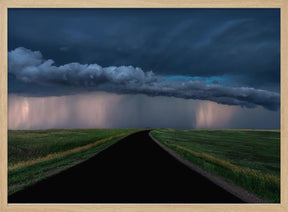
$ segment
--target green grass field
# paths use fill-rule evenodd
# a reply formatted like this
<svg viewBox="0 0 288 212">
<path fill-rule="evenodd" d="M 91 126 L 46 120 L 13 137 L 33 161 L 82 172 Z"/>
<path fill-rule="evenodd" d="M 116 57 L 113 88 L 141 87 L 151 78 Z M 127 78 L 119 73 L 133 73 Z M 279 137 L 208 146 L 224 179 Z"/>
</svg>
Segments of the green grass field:
<svg viewBox="0 0 288 212">
<path fill-rule="evenodd" d="M 244 130 L 180 130 L 162 129 L 160 130 L 155 130 L 151 132 L 152 136 L 165 145 L 179 154 L 180 156 L 203 169 L 223 178 L 228 182 L 242 187 L 248 191 L 269 202 L 280 203 L 280 131 Z"/>
<path fill-rule="evenodd" d="M 8 193 L 9 195 L 49 176 L 53 175 L 90 158 L 128 135 L 138 131 L 134 129 L 75 129 L 71 130 L 8 130 Z"/>
</svg>

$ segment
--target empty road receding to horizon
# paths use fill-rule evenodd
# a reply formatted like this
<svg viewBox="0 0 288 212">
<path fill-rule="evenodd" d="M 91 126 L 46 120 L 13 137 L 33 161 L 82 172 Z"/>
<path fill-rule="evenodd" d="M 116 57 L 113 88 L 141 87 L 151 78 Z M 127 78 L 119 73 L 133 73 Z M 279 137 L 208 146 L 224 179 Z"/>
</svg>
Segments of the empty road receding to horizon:
<svg viewBox="0 0 288 212">
<path fill-rule="evenodd" d="M 178 161 L 155 143 L 149 136 L 149 130 L 130 135 L 88 160 L 69 169 L 33 185 L 8 197 L 8 203 L 242 203 L 242 201 L 192 170 L 187 167 Z"/>
</svg>

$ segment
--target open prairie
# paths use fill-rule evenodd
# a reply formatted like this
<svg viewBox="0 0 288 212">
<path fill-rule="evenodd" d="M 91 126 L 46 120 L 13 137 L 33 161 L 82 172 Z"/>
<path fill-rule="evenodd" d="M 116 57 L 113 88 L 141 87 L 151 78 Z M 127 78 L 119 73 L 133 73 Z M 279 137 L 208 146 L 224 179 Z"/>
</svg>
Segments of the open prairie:
<svg viewBox="0 0 288 212">
<path fill-rule="evenodd" d="M 203 169 L 223 178 L 228 182 L 242 187 L 248 191 L 255 194 L 261 198 L 271 202 L 280 202 L 280 131 L 258 130 L 182 130 L 162 129 L 160 130 L 155 130 L 151 132 L 152 136 L 187 160 Z"/>
<path fill-rule="evenodd" d="M 9 194 L 22 189 L 27 186 L 57 173 L 86 160 L 128 135 L 139 130 L 132 129 L 75 129 L 71 130 L 9 130 L 8 135 L 8 178 Z"/>
</svg>

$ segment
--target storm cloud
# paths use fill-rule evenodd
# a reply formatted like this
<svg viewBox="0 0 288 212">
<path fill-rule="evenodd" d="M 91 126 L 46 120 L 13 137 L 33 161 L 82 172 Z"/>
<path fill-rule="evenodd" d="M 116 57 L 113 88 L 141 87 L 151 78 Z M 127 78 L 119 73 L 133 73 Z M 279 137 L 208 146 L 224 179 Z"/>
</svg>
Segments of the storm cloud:
<svg viewBox="0 0 288 212">
<path fill-rule="evenodd" d="M 88 9 L 28 9 L 8 8 L 8 47 L 10 51 L 20 46 L 41 51 L 45 58 L 53 58 L 55 64 L 60 65 L 76 62 L 83 64 L 100 64 L 104 67 L 112 66 L 131 65 L 147 70 L 151 70 L 158 75 L 178 75 L 208 77 L 228 75 L 231 79 L 229 83 L 233 86 L 243 86 L 280 92 L 280 9 L 274 8 L 266 9 L 262 8 L 220 9 L 222 8 L 206 9 L 193 8 L 187 9 Z"/>
<path fill-rule="evenodd" d="M 59 91 L 69 94 L 70 92 L 97 91 L 103 91 L 122 94 L 145 94 L 149 96 L 162 96 L 175 97 L 187 99 L 207 100 L 222 104 L 243 106 L 249 108 L 261 106 L 269 110 L 279 110 L 280 104 L 280 94 L 275 92 L 247 87 L 234 87 L 221 84 L 217 82 L 209 82 L 189 76 L 181 76 L 161 75 L 153 73 L 153 71 L 145 71 L 138 67 L 131 66 L 113 66 L 103 67 L 97 64 L 90 64 L 70 63 L 58 66 L 54 65 L 54 61 L 50 59 L 45 60 L 40 52 L 20 47 L 13 50 L 8 53 L 8 72 L 16 77 L 16 79 L 26 83 L 38 84 L 45 87 L 45 86 L 57 88 L 45 95 L 59 95 Z"/>
</svg>

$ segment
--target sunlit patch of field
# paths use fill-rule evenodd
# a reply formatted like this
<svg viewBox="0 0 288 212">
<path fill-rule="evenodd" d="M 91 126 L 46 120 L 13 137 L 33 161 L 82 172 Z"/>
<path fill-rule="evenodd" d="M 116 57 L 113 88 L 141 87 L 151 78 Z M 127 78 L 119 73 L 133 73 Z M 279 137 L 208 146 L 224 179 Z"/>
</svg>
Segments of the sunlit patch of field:
<svg viewBox="0 0 288 212">
<path fill-rule="evenodd" d="M 155 130 L 151 132 L 152 136 L 176 152 L 182 157 L 203 169 L 223 178 L 228 182 L 239 186 L 267 201 L 272 202 L 280 202 L 280 131 L 260 130 L 170 130 L 162 129 L 164 130 Z"/>
<path fill-rule="evenodd" d="M 9 195 L 49 176 L 53 175 L 84 161 L 97 154 L 128 135 L 140 131 L 133 129 L 74 129 L 72 130 L 49 130 L 9 131 L 8 134 L 8 191 Z"/>
</svg>

